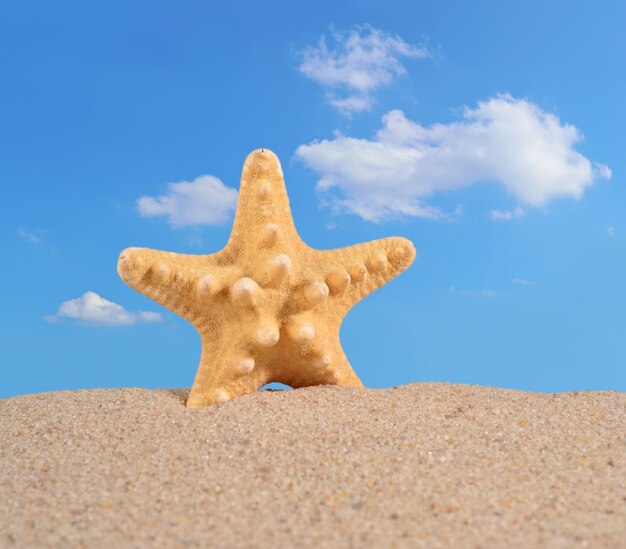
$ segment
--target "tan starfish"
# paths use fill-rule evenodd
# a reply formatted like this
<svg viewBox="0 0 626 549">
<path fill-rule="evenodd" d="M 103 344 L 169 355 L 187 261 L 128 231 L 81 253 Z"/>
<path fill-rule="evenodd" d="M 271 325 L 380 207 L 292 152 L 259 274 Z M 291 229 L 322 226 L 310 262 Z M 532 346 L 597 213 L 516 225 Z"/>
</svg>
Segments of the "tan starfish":
<svg viewBox="0 0 626 549">
<path fill-rule="evenodd" d="M 191 407 L 213 405 L 256 390 L 270 382 L 280 382 L 295 388 L 323 384 L 361 387 L 362 383 L 351 367 L 341 348 L 339 331 L 342 320 L 352 306 L 409 267 L 415 256 L 414 245 L 406 238 L 392 237 L 333 250 L 317 250 L 309 247 L 300 239 L 293 222 L 281 167 L 277 156 L 266 148 L 251 152 L 244 164 L 236 213 L 230 240 L 223 250 L 209 255 L 188 255 L 142 248 L 127 248 L 120 254 L 117 271 L 128 285 L 188 320 L 200 333 L 202 344 L 200 364 L 187 403 Z"/>
</svg>

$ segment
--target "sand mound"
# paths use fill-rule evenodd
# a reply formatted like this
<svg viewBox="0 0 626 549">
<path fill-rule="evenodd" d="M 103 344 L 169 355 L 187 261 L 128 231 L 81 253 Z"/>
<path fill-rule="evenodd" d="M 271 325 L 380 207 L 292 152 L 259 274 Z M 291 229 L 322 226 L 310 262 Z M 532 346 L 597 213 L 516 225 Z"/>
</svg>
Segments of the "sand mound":
<svg viewBox="0 0 626 549">
<path fill-rule="evenodd" d="M 234 547 L 432 547 L 449 546 L 530 547 L 626 547 L 626 393 L 606 392 L 543 394 L 452 384 L 414 384 L 386 390 L 316 387 L 297 390 L 257 392 L 213 408 L 185 409 L 186 390 L 115 389 L 59 392 L 16 397 L 0 401 L 0 546 L 176 547 L 189 546 Z"/>
</svg>

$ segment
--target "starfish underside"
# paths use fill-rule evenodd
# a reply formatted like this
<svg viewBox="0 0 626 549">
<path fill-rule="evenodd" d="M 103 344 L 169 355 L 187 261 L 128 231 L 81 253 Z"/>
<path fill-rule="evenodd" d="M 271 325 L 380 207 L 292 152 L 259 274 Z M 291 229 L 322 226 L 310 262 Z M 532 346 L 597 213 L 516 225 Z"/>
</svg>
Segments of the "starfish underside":
<svg viewBox="0 0 626 549">
<path fill-rule="evenodd" d="M 281 166 L 276 155 L 266 148 L 251 152 L 244 164 L 235 219 L 230 239 L 224 250 L 208 255 L 188 255 L 143 248 L 127 248 L 120 254 L 117 271 L 128 285 L 181 316 L 195 326 L 201 336 L 202 350 L 199 367 L 187 403 L 191 407 L 213 405 L 256 390 L 270 382 L 280 382 L 295 388 L 323 384 L 359 387 L 362 383 L 351 367 L 341 347 L 338 333 L 342 320 L 352 306 L 409 267 L 416 256 L 413 244 L 405 238 L 392 237 L 333 250 L 317 250 L 309 247 L 299 238 L 292 218 Z"/>
</svg>

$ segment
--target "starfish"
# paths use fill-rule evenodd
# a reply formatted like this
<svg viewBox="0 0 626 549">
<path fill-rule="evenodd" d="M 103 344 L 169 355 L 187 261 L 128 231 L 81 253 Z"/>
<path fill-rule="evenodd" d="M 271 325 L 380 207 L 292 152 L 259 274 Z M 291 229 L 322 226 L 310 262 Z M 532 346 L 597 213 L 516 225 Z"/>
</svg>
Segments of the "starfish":
<svg viewBox="0 0 626 549">
<path fill-rule="evenodd" d="M 201 335 L 202 349 L 199 367 L 187 401 L 187 407 L 214 405 L 254 391 L 271 382 L 279 382 L 295 388 L 324 384 L 357 387 L 364 386 L 351 367 L 340 345 L 339 331 L 342 320 L 352 306 L 408 268 L 415 258 L 413 243 L 402 237 L 391 237 L 333 250 L 316 250 L 306 245 L 298 235 L 292 217 L 280 162 L 275 154 L 267 149 L 258 149 L 249 154 L 244 163 L 235 218 L 229 241 L 222 251 L 207 255 L 190 255 L 143 248 L 127 248 L 119 255 L 118 273 L 129 286 L 176 313 L 191 323 Z"/>
</svg>

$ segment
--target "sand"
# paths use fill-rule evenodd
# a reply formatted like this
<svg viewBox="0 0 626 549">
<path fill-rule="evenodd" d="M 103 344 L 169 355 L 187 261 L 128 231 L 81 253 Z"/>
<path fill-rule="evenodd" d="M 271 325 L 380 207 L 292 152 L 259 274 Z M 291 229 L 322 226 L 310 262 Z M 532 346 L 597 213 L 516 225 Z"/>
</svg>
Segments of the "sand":
<svg viewBox="0 0 626 549">
<path fill-rule="evenodd" d="M 43 393 L 0 400 L 0 547 L 481 547 L 626 547 L 626 392 L 594 392 L 543 394 L 473 386 L 425 383 L 386 389 L 316 387 L 287 391 L 261 391 L 212 408 L 186 409 L 183 403 L 189 390 L 108 389 Z"/>
</svg>

